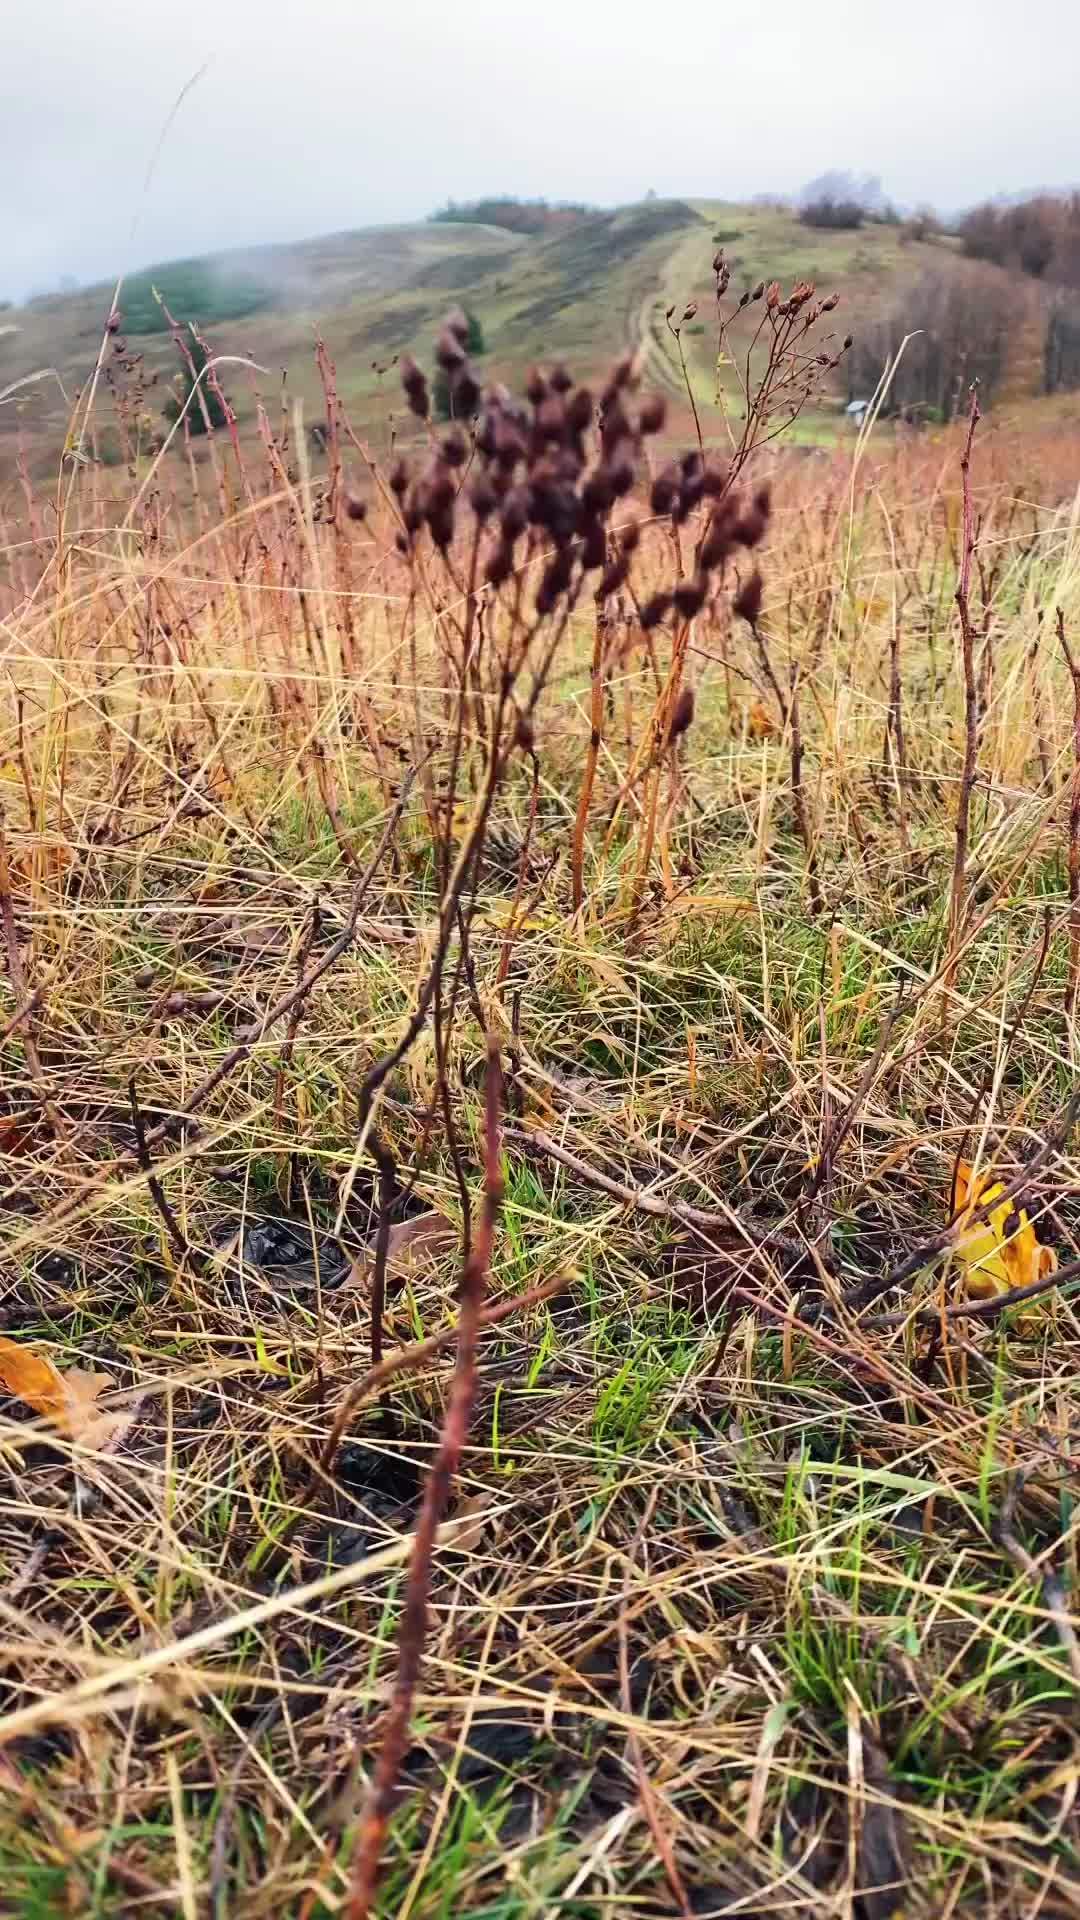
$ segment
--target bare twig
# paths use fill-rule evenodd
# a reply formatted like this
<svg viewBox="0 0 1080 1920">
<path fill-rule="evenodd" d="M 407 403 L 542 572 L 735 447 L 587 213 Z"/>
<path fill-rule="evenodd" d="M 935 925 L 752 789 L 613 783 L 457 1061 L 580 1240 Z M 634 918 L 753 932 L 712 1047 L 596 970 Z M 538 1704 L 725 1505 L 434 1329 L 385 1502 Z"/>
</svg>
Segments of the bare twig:
<svg viewBox="0 0 1080 1920">
<path fill-rule="evenodd" d="M 960 939 L 966 902 L 966 868 L 969 840 L 971 801 L 975 782 L 979 726 L 975 657 L 975 634 L 970 607 L 971 570 L 976 541 L 970 470 L 974 436 L 980 413 L 976 388 L 972 386 L 967 433 L 961 460 L 962 490 L 962 544 L 959 576 L 955 596 L 960 625 L 964 694 L 964 751 L 956 820 L 953 869 L 949 905 L 949 949 L 954 950 Z M 946 978 L 946 996 L 953 975 Z"/>
<path fill-rule="evenodd" d="M 0 1029 L 0 1044 L 8 1038 L 39 1009 L 43 1001 L 45 993 L 44 987 L 38 986 L 30 995 L 26 1002 L 12 1014 Z"/>
<path fill-rule="evenodd" d="M 638 1551 L 650 1524 L 660 1489 L 655 1487 L 650 1494 L 639 1526 L 628 1550 L 617 1627 L 620 1692 L 622 1711 L 629 1725 L 628 1742 L 633 1762 L 643 1811 L 674 1898 L 681 1914 L 690 1920 L 692 1914 L 686 1890 L 661 1820 L 655 1792 L 648 1774 L 641 1742 L 633 1723 L 633 1712 L 627 1626 L 631 1582 Z"/>
<path fill-rule="evenodd" d="M 805 1203 L 812 1202 L 829 1176 L 840 1148 L 850 1132 L 868 1095 L 897 1021 L 904 1007 L 906 983 L 902 981 L 895 1001 L 881 1027 L 874 1049 L 865 1066 L 846 1110 L 838 1119 L 821 1149 L 818 1166 L 806 1192 Z"/>
<path fill-rule="evenodd" d="M 153 1170 L 144 1121 L 137 1095 L 135 1074 L 129 1076 L 128 1091 L 138 1164 L 146 1176 L 148 1191 L 163 1222 L 168 1238 L 179 1261 L 183 1265 L 189 1258 L 192 1251 L 169 1203 L 159 1180 Z"/>
<path fill-rule="evenodd" d="M 863 1318 L 859 1325 L 870 1327 L 891 1327 L 911 1323 L 922 1326 L 939 1327 L 943 1317 L 947 1320 L 973 1319 L 993 1321 L 1014 1307 L 1045 1296 L 1080 1279 L 1080 1260 L 1055 1270 L 1021 1287 L 1007 1290 L 990 1298 L 974 1301 L 965 1301 L 943 1307 L 924 1308 L 914 1312 L 897 1311 Z M 999 1200 L 996 1194 L 991 1205 L 998 1206 Z"/>
<path fill-rule="evenodd" d="M 1059 606 L 1056 611 L 1056 625 L 1057 637 L 1070 673 L 1073 695 L 1073 739 L 1074 765 L 1070 791 L 1068 828 L 1069 955 L 1065 1002 L 1065 1015 L 1071 1014 L 1075 1005 L 1080 974 L 1080 665 L 1074 657 L 1066 636 L 1063 609 Z"/>
<path fill-rule="evenodd" d="M 485 1182 L 483 1207 L 472 1247 L 462 1273 L 457 1362 L 440 1440 L 428 1477 L 416 1525 L 413 1551 L 409 1562 L 398 1642 L 398 1667 L 391 1704 L 376 1764 L 368 1803 L 359 1832 L 346 1920 L 366 1920 L 372 1909 L 385 1837 L 400 1767 L 406 1749 L 415 1691 L 419 1678 L 426 1636 L 432 1562 L 438 1527 L 446 1509 L 467 1436 L 475 1390 L 480 1316 L 502 1191 L 500 1127 L 501 1073 L 497 1049 L 489 1042 L 485 1098 Z"/>
<path fill-rule="evenodd" d="M 31 1001 L 19 946 L 11 893 L 9 860 L 2 811 L 0 811 L 0 921 L 11 982 L 17 999 L 23 1005 L 12 1026 L 23 1026 L 23 1045 L 28 1069 L 41 1107 L 54 1138 L 62 1139 L 66 1131 L 49 1094 L 41 1061 L 30 1025 Z"/>
</svg>

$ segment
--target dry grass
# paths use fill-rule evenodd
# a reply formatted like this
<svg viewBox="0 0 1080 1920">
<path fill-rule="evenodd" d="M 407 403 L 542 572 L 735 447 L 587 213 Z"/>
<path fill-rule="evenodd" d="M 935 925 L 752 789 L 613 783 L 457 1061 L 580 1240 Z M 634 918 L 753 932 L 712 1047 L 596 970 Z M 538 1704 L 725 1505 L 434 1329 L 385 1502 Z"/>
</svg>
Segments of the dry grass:
<svg viewBox="0 0 1080 1920">
<path fill-rule="evenodd" d="M 730 604 L 751 563 L 739 549 L 698 613 L 643 636 L 630 597 L 612 598 L 598 649 L 592 593 L 574 603 L 526 732 L 514 733 L 480 829 L 517 588 L 488 595 L 475 673 L 461 673 L 462 624 L 477 617 L 466 528 L 442 562 L 423 534 L 409 563 L 394 550 L 394 500 L 342 436 L 362 524 L 334 512 L 293 445 L 242 471 L 219 434 L 215 475 L 192 502 L 175 451 L 117 500 L 98 469 L 79 468 L 8 551 L 0 778 L 13 936 L 1 998 L 4 1331 L 55 1359 L 108 1372 L 107 1406 L 126 1417 L 100 1448 L 79 1448 L 7 1400 L 0 1425 L 0 1846 L 5 1912 L 248 1916 L 348 1912 L 353 1837 L 386 1721 L 419 1476 L 439 1439 L 452 1342 L 364 1392 L 380 1179 L 396 1168 L 382 1341 L 387 1353 L 455 1328 L 460 1255 L 444 1236 L 406 1246 L 393 1222 L 432 1209 L 460 1226 L 482 1189 L 484 1052 L 490 1035 L 507 1071 L 502 1204 L 488 1302 L 549 1290 L 489 1330 L 453 1509 L 431 1566 L 428 1640 L 375 1912 L 416 1920 L 679 1913 L 1064 1914 L 1079 1902 L 1075 1651 L 1077 1326 L 1071 1281 L 1030 1312 L 965 1320 L 961 1270 L 939 1254 L 898 1291 L 888 1274 L 946 1224 L 957 1156 L 1001 1167 L 1064 1265 L 1078 1256 L 1080 1167 L 1057 1122 L 1075 1082 L 1067 838 L 1074 772 L 1071 685 L 1054 637 L 1054 608 L 1075 634 L 1080 597 L 1072 435 L 999 436 L 990 423 L 975 442 L 977 748 L 963 920 L 948 939 L 963 712 L 954 599 L 961 531 L 958 438 L 802 459 L 769 450 L 750 473 L 774 484 L 757 642 Z M 477 846 L 428 1016 L 373 1100 L 371 1070 L 395 1051 L 432 970 L 455 872 Z M 612 517 L 643 519 L 635 592 L 671 585 L 676 537 L 636 493 Z M 598 685 L 601 738 L 585 817 L 582 908 L 572 911 L 571 851 Z M 252 1222 L 288 1216 L 297 1244 L 259 1260 Z M 793 814 L 791 734 L 797 692 L 806 835 Z M 338 942 L 339 956 L 279 1019 L 266 1017 Z M 389 849 L 358 906 L 357 879 L 390 823 Z M 677 692 L 691 685 L 694 718 L 668 745 Z M 407 765 L 418 769 L 399 824 L 393 817 Z M 131 1081 L 150 1145 L 136 1144 Z"/>
</svg>

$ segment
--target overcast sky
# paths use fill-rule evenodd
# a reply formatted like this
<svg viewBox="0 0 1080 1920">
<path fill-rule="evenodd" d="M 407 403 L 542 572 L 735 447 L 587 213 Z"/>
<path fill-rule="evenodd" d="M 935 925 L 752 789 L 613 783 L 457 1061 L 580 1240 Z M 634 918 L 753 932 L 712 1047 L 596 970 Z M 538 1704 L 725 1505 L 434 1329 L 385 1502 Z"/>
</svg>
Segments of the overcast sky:
<svg viewBox="0 0 1080 1920">
<path fill-rule="evenodd" d="M 209 5 L 122 0 L 9 0 L 4 17 L 0 293 L 18 298 L 72 275 L 83 281 L 188 253 L 423 216 L 443 201 L 495 190 L 610 203 L 656 192 L 738 198 L 797 187 L 828 167 L 877 173 L 896 201 L 955 207 L 995 192 L 1080 180 L 1080 4 L 1064 0 L 734 0 L 391 0 L 314 0 L 287 8 L 268 0 L 215 0 Z M 177 110 L 144 193 L 146 174 L 178 93 L 205 60 L 208 69 Z"/>
</svg>

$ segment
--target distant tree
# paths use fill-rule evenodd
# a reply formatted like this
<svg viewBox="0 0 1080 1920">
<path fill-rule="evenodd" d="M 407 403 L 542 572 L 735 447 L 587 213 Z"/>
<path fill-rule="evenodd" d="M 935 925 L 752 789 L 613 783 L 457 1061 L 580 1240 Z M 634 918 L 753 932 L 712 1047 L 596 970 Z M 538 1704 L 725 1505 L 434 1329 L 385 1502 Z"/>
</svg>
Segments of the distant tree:
<svg viewBox="0 0 1080 1920">
<path fill-rule="evenodd" d="M 849 400 L 870 398 L 886 365 L 906 342 L 884 403 L 883 412 L 948 421 L 964 406 L 968 387 L 977 379 L 983 403 L 991 403 L 1005 368 L 1008 339 L 1017 317 L 1016 283 L 993 268 L 952 264 L 951 268 L 933 268 L 904 287 L 891 304 L 858 327 L 855 344 L 846 359 Z"/>
<path fill-rule="evenodd" d="M 966 255 L 1061 285 L 1080 287 L 1080 195 L 1056 196 L 1045 193 L 1011 205 L 984 204 L 971 210 L 958 225 Z"/>
<path fill-rule="evenodd" d="M 1043 387 L 1047 394 L 1080 388 L 1080 299 L 1070 290 L 1061 290 L 1052 299 L 1047 311 L 1044 344 Z"/>
<path fill-rule="evenodd" d="M 190 431 L 195 436 L 207 431 L 207 418 L 212 429 L 227 425 L 227 416 L 221 398 L 206 375 L 207 359 L 206 349 L 193 336 L 187 345 L 193 367 L 184 366 L 182 372 L 176 376 L 176 396 L 168 401 L 163 409 L 165 417 L 171 422 L 177 422 L 185 411 Z M 187 404 L 194 392 L 197 380 L 202 400 L 202 405 L 198 394 Z"/>
<path fill-rule="evenodd" d="M 592 210 L 583 203 L 571 202 L 550 203 L 544 199 L 522 200 L 509 195 L 496 195 L 461 203 L 450 200 L 430 217 L 434 223 L 459 223 L 491 225 L 519 233 L 536 233 L 562 229 L 587 218 Z"/>
<path fill-rule="evenodd" d="M 917 208 L 903 221 L 900 237 L 902 241 L 925 242 L 941 234 L 941 224 L 935 212 L 931 207 L 924 205 Z"/>
<path fill-rule="evenodd" d="M 432 407 L 437 418 L 447 419 L 454 417 L 453 397 L 449 375 L 443 368 L 437 368 L 431 384 Z M 481 355 L 486 351 L 486 342 L 481 321 L 473 311 L 466 310 L 468 332 L 465 344 L 465 351 L 472 359 Z"/>
<path fill-rule="evenodd" d="M 883 218 L 891 211 L 879 177 L 871 174 L 858 175 L 846 170 L 831 169 L 817 176 L 805 184 L 796 197 L 796 207 L 805 224 L 824 226 L 859 226 L 863 218 Z M 813 210 L 823 216 L 831 209 L 833 217 L 807 218 Z"/>
<path fill-rule="evenodd" d="M 128 334 L 140 335 L 166 332 L 168 328 L 161 301 L 182 324 L 194 320 L 201 328 L 240 318 L 266 307 L 271 297 L 270 289 L 245 271 L 199 258 L 164 264 L 134 275 L 125 282 L 122 298 L 124 327 Z"/>
<path fill-rule="evenodd" d="M 803 204 L 799 210 L 799 219 L 802 224 L 817 229 L 851 230 L 861 228 L 866 212 L 858 202 L 850 199 L 839 200 L 823 197 Z"/>
</svg>

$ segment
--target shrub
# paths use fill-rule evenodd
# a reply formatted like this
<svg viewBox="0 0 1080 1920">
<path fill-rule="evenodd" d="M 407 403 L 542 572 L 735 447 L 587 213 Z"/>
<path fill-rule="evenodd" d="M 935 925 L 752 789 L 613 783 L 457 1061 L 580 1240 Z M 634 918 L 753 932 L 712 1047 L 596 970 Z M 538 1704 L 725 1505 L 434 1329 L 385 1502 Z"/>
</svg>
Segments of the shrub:
<svg viewBox="0 0 1080 1920">
<path fill-rule="evenodd" d="M 801 223 L 810 227 L 824 229 L 857 229 L 861 227 L 864 217 L 864 209 L 855 200 L 834 200 L 826 196 L 807 203 L 800 208 L 799 217 Z"/>
<path fill-rule="evenodd" d="M 167 332 L 168 328 L 161 301 L 181 323 L 196 322 L 200 327 L 244 317 L 268 305 L 271 292 L 252 276 L 216 270 L 207 260 L 194 259 L 152 268 L 126 282 L 122 291 L 122 319 L 127 334 L 141 335 Z"/>
<path fill-rule="evenodd" d="M 188 345 L 192 366 L 186 366 L 176 379 L 177 396 L 167 402 L 163 410 L 167 420 L 175 423 L 185 411 L 190 431 L 194 436 L 207 432 L 207 420 L 212 429 L 227 425 L 227 415 L 218 391 L 205 376 L 207 354 L 201 342 L 193 338 Z M 197 380 L 203 404 L 197 395 L 188 406 L 188 399 L 194 391 Z"/>
</svg>

